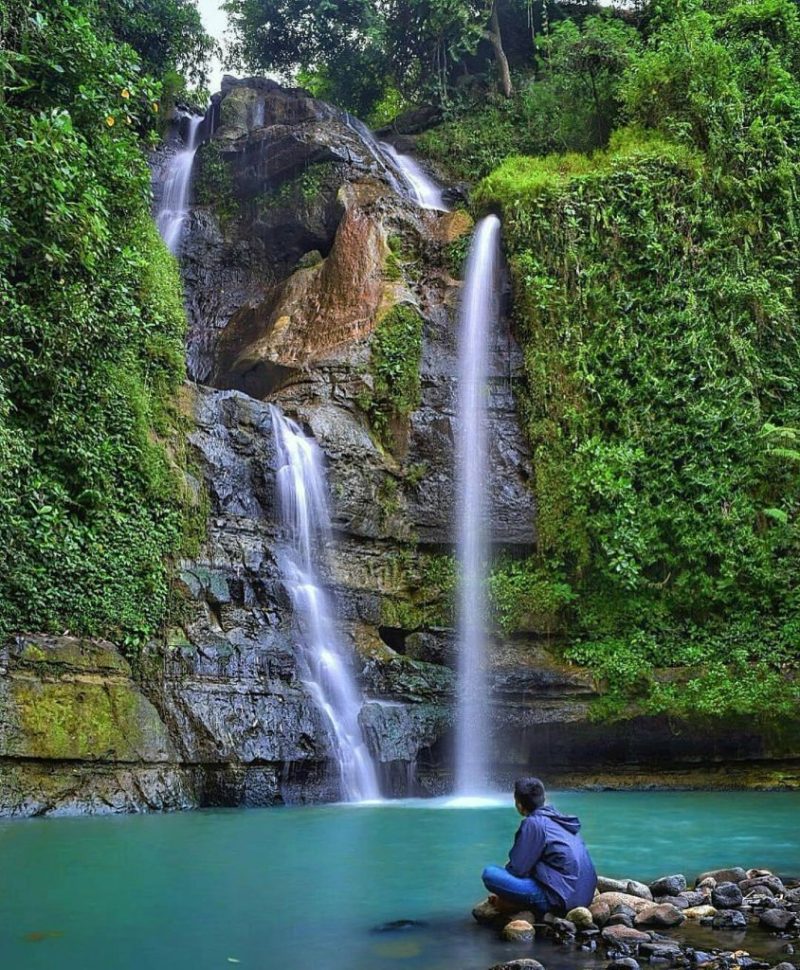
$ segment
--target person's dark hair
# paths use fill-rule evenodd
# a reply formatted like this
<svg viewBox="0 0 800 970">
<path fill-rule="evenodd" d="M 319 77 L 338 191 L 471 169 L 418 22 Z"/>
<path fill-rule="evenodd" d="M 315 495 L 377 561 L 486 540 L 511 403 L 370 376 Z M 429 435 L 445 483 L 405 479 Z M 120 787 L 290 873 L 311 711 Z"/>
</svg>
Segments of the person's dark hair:
<svg viewBox="0 0 800 970">
<path fill-rule="evenodd" d="M 544 806 L 546 799 L 546 795 L 544 785 L 538 778 L 532 777 L 523 777 L 516 780 L 514 788 L 514 793 L 515 799 L 527 812 L 532 812 Z"/>
</svg>

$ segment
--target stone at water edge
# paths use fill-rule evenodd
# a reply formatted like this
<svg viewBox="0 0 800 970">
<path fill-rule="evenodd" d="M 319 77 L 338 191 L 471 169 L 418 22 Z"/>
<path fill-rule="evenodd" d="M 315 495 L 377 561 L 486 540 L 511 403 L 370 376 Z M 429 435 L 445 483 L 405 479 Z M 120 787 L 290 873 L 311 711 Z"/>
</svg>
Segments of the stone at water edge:
<svg viewBox="0 0 800 970">
<path fill-rule="evenodd" d="M 680 955 L 682 951 L 681 947 L 678 943 L 673 941 L 658 940 L 640 944 L 639 952 L 642 957 L 647 958 L 651 961 L 656 960 L 665 960 L 670 962 Z"/>
<path fill-rule="evenodd" d="M 489 925 L 494 923 L 505 915 L 501 910 L 493 905 L 488 898 L 481 901 L 473 907 L 472 914 L 475 920 L 482 924 Z"/>
<path fill-rule="evenodd" d="M 637 927 L 647 926 L 667 928 L 679 925 L 686 919 L 682 911 L 675 906 L 668 904 L 652 904 L 648 907 L 643 908 L 635 917 L 634 924 Z"/>
<path fill-rule="evenodd" d="M 510 922 L 503 928 L 502 935 L 504 939 L 513 942 L 532 942 L 535 935 L 535 930 L 533 925 L 526 920 L 515 919 Z"/>
<path fill-rule="evenodd" d="M 794 964 L 784 961 L 774 966 L 771 970 L 796 970 Z"/>
<path fill-rule="evenodd" d="M 732 909 L 741 905 L 743 900 L 743 894 L 739 886 L 732 882 L 718 882 L 716 887 L 712 890 L 711 897 L 711 903 L 718 909 Z"/>
<path fill-rule="evenodd" d="M 621 925 L 633 928 L 634 921 L 633 917 L 623 913 L 615 913 L 610 916 L 605 925 L 610 926 Z"/>
<path fill-rule="evenodd" d="M 655 904 L 663 905 L 667 904 L 672 905 L 681 910 L 688 908 L 691 904 L 682 894 L 677 896 L 661 896 L 654 900 Z M 697 905 L 704 901 L 702 900 Z"/>
<path fill-rule="evenodd" d="M 717 915 L 713 917 L 712 928 L 716 930 L 745 930 L 747 927 L 747 920 L 745 915 L 740 910 L 730 909 L 718 913 Z"/>
<path fill-rule="evenodd" d="M 545 970 L 544 966 L 538 961 L 531 958 L 521 958 L 492 966 L 489 970 Z"/>
<path fill-rule="evenodd" d="M 703 873 L 698 876 L 696 882 L 696 886 L 699 886 L 705 879 L 710 878 L 717 882 L 733 882 L 737 883 L 748 878 L 747 872 L 742 867 L 732 867 L 732 868 L 712 870 Z"/>
<path fill-rule="evenodd" d="M 585 907 L 576 907 L 566 913 L 566 919 L 574 924 L 577 929 L 586 929 L 595 926 L 591 911 Z"/>
<path fill-rule="evenodd" d="M 788 929 L 792 928 L 797 921 L 797 916 L 792 912 L 775 908 L 771 908 L 762 913 L 759 917 L 759 922 L 761 926 L 773 932 L 784 932 Z"/>
<path fill-rule="evenodd" d="M 773 875 L 769 874 L 743 880 L 737 885 L 743 894 L 761 887 L 766 887 L 777 895 L 782 895 L 785 891 L 785 886 L 781 879 Z"/>
<path fill-rule="evenodd" d="M 691 907 L 683 911 L 684 916 L 690 920 L 699 920 L 716 916 L 718 911 L 712 905 L 700 905 L 702 906 Z"/>
<path fill-rule="evenodd" d="M 604 943 L 613 945 L 626 944 L 638 944 L 644 942 L 648 942 L 652 939 L 651 934 L 634 928 L 630 928 L 622 925 L 614 925 L 612 926 L 607 926 L 602 930 L 601 935 Z"/>
<path fill-rule="evenodd" d="M 606 970 L 640 970 L 640 964 L 632 957 L 621 957 L 616 959 L 607 965 Z"/>
<path fill-rule="evenodd" d="M 653 905 L 651 902 L 640 897 L 618 892 L 608 892 L 597 895 L 589 907 L 595 923 L 602 927 L 619 905 L 629 906 L 636 914 L 644 907 Z"/>
<path fill-rule="evenodd" d="M 687 907 L 693 907 L 707 905 L 710 895 L 703 892 L 688 890 L 679 894 L 678 898 L 685 899 Z"/>
<path fill-rule="evenodd" d="M 599 876 L 597 882 L 597 889 L 598 893 L 612 892 L 619 892 L 640 897 L 646 900 L 653 900 L 653 895 L 648 887 L 644 884 L 635 880 L 625 879 L 612 879 L 607 877 Z"/>
<path fill-rule="evenodd" d="M 556 936 L 562 937 L 569 936 L 574 937 L 577 931 L 576 924 L 569 920 L 564 918 L 556 918 L 551 925 Z"/>
<path fill-rule="evenodd" d="M 654 897 L 663 896 L 676 896 L 688 888 L 686 878 L 683 874 L 677 874 L 659 878 L 649 885 L 649 889 Z"/>
</svg>

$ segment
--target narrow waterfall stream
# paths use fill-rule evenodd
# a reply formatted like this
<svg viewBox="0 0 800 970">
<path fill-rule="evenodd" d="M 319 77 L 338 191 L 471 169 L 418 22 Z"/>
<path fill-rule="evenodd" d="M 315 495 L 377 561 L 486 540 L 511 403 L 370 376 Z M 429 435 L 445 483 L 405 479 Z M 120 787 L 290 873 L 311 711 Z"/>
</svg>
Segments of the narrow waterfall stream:
<svg viewBox="0 0 800 970">
<path fill-rule="evenodd" d="M 468 257 L 459 323 L 459 384 L 456 453 L 458 492 L 457 517 L 457 547 L 459 570 L 457 629 L 458 641 L 458 685 L 456 741 L 455 792 L 459 797 L 480 795 L 488 789 L 489 728 L 487 715 L 488 693 L 485 670 L 486 624 L 486 588 L 488 568 L 487 505 L 487 382 L 489 338 L 497 317 L 496 281 L 500 252 L 500 220 L 491 214 L 478 223 Z"/>
<path fill-rule="evenodd" d="M 189 119 L 189 129 L 185 145 L 170 158 L 167 163 L 162 196 L 156 216 L 157 227 L 168 249 L 173 255 L 177 253 L 181 241 L 183 227 L 188 211 L 190 182 L 194 158 L 200 143 L 198 136 L 205 117 L 192 114 Z"/>
<path fill-rule="evenodd" d="M 408 186 L 412 200 L 422 208 L 445 212 L 449 211 L 449 207 L 444 203 L 442 189 L 427 174 L 422 167 L 412 156 L 400 153 L 390 143 L 380 142 L 379 146 L 390 158 Z"/>
<path fill-rule="evenodd" d="M 275 406 L 270 405 L 278 457 L 277 480 L 281 522 L 286 532 L 288 547 L 281 561 L 284 584 L 291 599 L 300 633 L 298 659 L 305 669 L 304 678 L 319 710 L 324 714 L 339 767 L 344 798 L 348 801 L 379 800 L 380 794 L 375 768 L 365 744 L 358 717 L 362 701 L 335 628 L 335 616 L 317 566 L 325 554 L 325 543 L 330 534 L 330 520 L 321 452 L 315 441 Z"/>
</svg>

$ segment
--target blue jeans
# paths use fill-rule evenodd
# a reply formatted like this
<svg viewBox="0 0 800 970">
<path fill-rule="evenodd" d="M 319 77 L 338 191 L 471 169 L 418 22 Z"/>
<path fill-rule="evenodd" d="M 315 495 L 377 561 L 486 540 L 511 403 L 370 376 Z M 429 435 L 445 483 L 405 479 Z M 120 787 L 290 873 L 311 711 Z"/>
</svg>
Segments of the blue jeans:
<svg viewBox="0 0 800 970">
<path fill-rule="evenodd" d="M 553 907 L 542 886 L 538 881 L 530 877 L 522 878 L 514 876 L 504 868 L 497 866 L 488 866 L 483 870 L 482 879 L 487 890 L 503 898 L 522 905 L 533 908 L 541 913 L 545 913 Z"/>
</svg>

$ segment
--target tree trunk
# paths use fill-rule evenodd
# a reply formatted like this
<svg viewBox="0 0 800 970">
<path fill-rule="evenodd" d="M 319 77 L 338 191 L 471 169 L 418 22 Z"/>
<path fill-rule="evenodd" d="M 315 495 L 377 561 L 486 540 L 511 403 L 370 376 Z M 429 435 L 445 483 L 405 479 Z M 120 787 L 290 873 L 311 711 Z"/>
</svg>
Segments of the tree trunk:
<svg viewBox="0 0 800 970">
<path fill-rule="evenodd" d="M 513 88 L 508 61 L 503 48 L 496 1 L 492 5 L 490 25 L 491 29 L 485 35 L 492 45 L 499 71 L 502 90 L 505 97 L 510 98 L 513 92 Z"/>
</svg>

